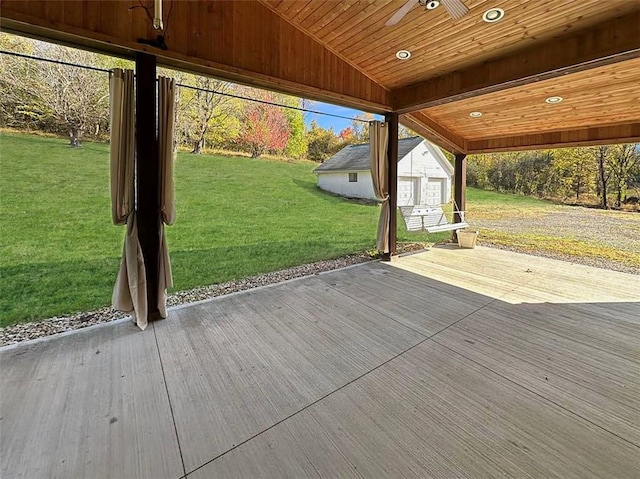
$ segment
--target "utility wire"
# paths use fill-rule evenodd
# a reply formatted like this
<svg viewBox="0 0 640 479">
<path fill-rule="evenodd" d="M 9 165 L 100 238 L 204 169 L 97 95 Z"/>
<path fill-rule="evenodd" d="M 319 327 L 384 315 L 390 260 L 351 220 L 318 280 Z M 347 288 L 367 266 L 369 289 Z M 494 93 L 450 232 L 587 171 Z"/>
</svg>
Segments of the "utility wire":
<svg viewBox="0 0 640 479">
<path fill-rule="evenodd" d="M 111 70 L 94 67 L 67 62 L 59 60 L 56 60 L 33 56 L 4 50 L 0 50 L 0 54 L 4 54 L 17 57 L 35 60 L 58 64 L 91 70 L 96 71 L 107 73 L 111 74 Z"/>
<path fill-rule="evenodd" d="M 304 112 L 321 115 L 361 122 L 365 123 L 369 123 L 370 120 L 367 120 L 334 114 L 327 113 L 314 110 L 277 103 L 238 95 L 227 93 L 218 92 L 214 90 L 209 90 L 179 83 L 176 83 L 176 86 L 193 90 L 225 96 L 240 99 L 251 101 L 258 103 L 281 107 Z"/>
<path fill-rule="evenodd" d="M 248 97 L 244 96 L 210 90 L 183 84 L 176 82 L 176 86 L 184 88 L 244 100 L 290 109 L 303 112 L 365 123 L 369 123 L 369 120 L 334 114 L 319 111 L 305 108 L 292 106 Z M 102 72 L 112 74 L 111 70 L 95 67 L 67 62 L 59 60 L 50 59 L 24 54 L 8 51 L 0 50 L 0 54 L 4 54 L 22 58 L 36 60 L 68 66 Z"/>
</svg>

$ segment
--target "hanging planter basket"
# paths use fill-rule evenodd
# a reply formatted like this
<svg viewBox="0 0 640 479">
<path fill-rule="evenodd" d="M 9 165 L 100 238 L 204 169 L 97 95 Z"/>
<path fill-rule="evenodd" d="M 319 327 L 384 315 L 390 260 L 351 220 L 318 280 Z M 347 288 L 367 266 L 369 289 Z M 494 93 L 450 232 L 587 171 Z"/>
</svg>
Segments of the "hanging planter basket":
<svg viewBox="0 0 640 479">
<path fill-rule="evenodd" d="M 478 231 L 463 230 L 456 231 L 458 242 L 460 248 L 465 248 L 472 249 L 475 247 L 478 235 Z"/>
</svg>

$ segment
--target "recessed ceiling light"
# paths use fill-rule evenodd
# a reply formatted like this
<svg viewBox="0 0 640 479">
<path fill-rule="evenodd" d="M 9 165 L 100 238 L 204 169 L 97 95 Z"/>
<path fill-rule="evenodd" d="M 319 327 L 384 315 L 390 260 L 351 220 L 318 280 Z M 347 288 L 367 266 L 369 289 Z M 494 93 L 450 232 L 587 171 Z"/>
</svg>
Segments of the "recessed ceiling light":
<svg viewBox="0 0 640 479">
<path fill-rule="evenodd" d="M 502 19 L 505 14 L 503 9 L 499 8 L 492 8 L 485 11 L 482 17 L 483 21 L 490 23 L 496 22 Z"/>
<path fill-rule="evenodd" d="M 406 60 L 410 58 L 411 57 L 411 53 L 409 51 L 405 50 L 401 50 L 396 53 L 396 57 L 401 60 Z"/>
<path fill-rule="evenodd" d="M 431 10 L 435 9 L 436 8 L 440 5 L 440 1 L 434 0 L 427 2 L 425 6 L 426 6 L 426 9 Z"/>
<path fill-rule="evenodd" d="M 559 103 L 563 101 L 563 97 L 557 96 L 552 96 L 547 98 L 546 98 L 545 102 L 549 104 L 555 104 Z"/>
<path fill-rule="evenodd" d="M 470 113 L 469 116 L 473 118 L 478 118 L 482 116 L 482 112 L 476 111 L 474 111 Z"/>
</svg>

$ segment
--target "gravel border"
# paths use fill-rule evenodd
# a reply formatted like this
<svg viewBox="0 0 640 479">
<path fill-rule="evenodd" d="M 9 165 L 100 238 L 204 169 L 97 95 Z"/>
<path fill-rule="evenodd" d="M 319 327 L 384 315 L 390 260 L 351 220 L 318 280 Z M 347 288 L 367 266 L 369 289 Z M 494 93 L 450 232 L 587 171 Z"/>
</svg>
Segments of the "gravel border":
<svg viewBox="0 0 640 479">
<path fill-rule="evenodd" d="M 166 303 L 170 307 L 191 303 L 293 279 L 312 275 L 374 260 L 375 258 L 363 252 L 330 260 L 326 260 L 294 267 L 278 271 L 185 291 L 170 294 Z M 105 307 L 93 311 L 76 313 L 71 315 L 50 318 L 33 322 L 21 323 L 0 329 L 0 347 L 74 330 L 85 328 L 96 324 L 105 323 L 128 317 L 128 314 L 117 311 L 110 307 Z M 586 258 L 542 251 L 530 251 L 522 248 L 501 246 L 480 242 L 484 246 L 550 258 L 633 274 L 640 275 L 640 269 L 615 262 L 598 258 Z M 426 250 L 426 244 L 414 243 L 399 246 L 399 254 Z"/>
<path fill-rule="evenodd" d="M 169 307 L 190 303 L 280 282 L 333 270 L 373 260 L 372 256 L 364 252 L 345 256 L 331 260 L 326 260 L 285 269 L 278 271 L 227 282 L 174 293 L 168 296 L 167 303 Z M 0 329 L 0 347 L 69 331 L 88 327 L 94 325 L 113 321 L 131 316 L 110 307 L 105 307 L 96 310 L 12 325 Z M 422 245 L 415 245 L 412 249 L 423 249 Z"/>
</svg>

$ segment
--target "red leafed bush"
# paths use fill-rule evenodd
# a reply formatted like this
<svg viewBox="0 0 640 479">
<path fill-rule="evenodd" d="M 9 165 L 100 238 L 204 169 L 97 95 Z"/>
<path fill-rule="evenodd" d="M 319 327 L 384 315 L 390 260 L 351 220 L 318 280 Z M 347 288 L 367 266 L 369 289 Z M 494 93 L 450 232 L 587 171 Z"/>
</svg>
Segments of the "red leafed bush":
<svg viewBox="0 0 640 479">
<path fill-rule="evenodd" d="M 282 108 L 274 105 L 259 103 L 254 103 L 247 108 L 243 116 L 242 126 L 238 141 L 242 147 L 248 150 L 254 159 L 268 151 L 276 152 L 284 150 L 287 144 L 290 134 L 288 123 Z"/>
</svg>

